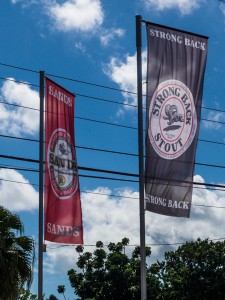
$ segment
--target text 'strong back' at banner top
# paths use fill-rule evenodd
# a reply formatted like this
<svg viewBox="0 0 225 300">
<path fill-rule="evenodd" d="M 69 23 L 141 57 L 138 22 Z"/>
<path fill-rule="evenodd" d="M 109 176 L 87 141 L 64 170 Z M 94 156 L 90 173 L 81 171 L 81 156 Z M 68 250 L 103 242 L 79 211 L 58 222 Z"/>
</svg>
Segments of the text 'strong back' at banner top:
<svg viewBox="0 0 225 300">
<path fill-rule="evenodd" d="M 147 82 L 146 115 L 147 132 L 146 139 L 146 164 L 145 175 L 146 209 L 153 212 L 170 216 L 185 217 L 189 217 L 192 197 L 193 181 L 193 175 L 197 142 L 199 131 L 199 125 L 203 88 L 203 84 L 207 53 L 207 37 L 200 36 L 155 24 L 147 23 L 148 53 Z"/>
<path fill-rule="evenodd" d="M 46 156 L 45 170 L 45 240 L 53 242 L 69 244 L 83 244 L 83 235 L 82 218 L 79 183 L 74 138 L 74 95 L 49 79 L 46 78 L 46 97 L 45 120 L 45 158 Z"/>
</svg>

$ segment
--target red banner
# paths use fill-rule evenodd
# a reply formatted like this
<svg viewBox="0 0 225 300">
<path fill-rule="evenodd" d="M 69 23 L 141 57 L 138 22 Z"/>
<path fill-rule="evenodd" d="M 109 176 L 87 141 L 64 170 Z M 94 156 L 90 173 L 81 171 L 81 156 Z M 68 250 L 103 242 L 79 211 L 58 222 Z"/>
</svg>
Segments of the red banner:
<svg viewBox="0 0 225 300">
<path fill-rule="evenodd" d="M 52 81 L 46 78 L 45 132 L 45 155 L 46 159 L 45 168 L 45 240 L 53 242 L 69 244 L 83 244 L 83 235 L 82 218 L 79 183 L 74 137 L 74 95 L 69 92 Z"/>
</svg>

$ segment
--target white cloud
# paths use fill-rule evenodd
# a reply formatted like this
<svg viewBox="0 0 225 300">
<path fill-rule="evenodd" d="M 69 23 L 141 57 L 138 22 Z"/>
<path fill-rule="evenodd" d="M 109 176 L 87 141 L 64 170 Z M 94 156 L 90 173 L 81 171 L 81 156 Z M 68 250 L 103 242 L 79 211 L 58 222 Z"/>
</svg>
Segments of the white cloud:
<svg viewBox="0 0 225 300">
<path fill-rule="evenodd" d="M 224 16 L 225 14 L 225 4 L 224 3 L 220 3 L 220 9 L 222 12 Z"/>
<path fill-rule="evenodd" d="M 113 241 L 118 242 L 124 237 L 132 237 L 131 241 L 137 244 L 139 243 L 138 220 L 138 193 L 127 189 L 117 191 L 117 195 L 122 196 L 122 198 L 111 197 L 112 191 L 106 187 L 100 187 L 89 193 L 82 193 L 82 208 L 84 231 L 84 243 L 90 245 L 95 245 L 96 241 L 100 240 L 107 244 Z M 51 243 L 47 249 L 48 256 L 45 262 L 47 270 L 51 273 L 58 272 L 62 272 L 66 273 L 69 268 L 75 268 L 75 260 L 76 254 L 74 248 L 76 247 L 67 247 L 65 252 L 65 247 L 54 249 L 50 249 L 55 247 Z M 85 250 L 92 251 L 93 247 L 85 248 Z M 125 195 L 137 199 L 123 198 Z"/>
<path fill-rule="evenodd" d="M 26 211 L 31 211 L 38 208 L 38 192 L 30 185 L 28 180 L 23 177 L 20 173 L 14 170 L 0 169 L 0 204 L 11 211 L 17 211 L 15 212 Z M 23 182 L 24 184 L 20 183 Z"/>
<path fill-rule="evenodd" d="M 137 231 L 138 217 L 137 211 L 138 207 L 138 193 L 127 189 L 117 191 L 117 195 L 121 196 L 121 198 L 110 197 L 109 195 L 112 193 L 108 188 L 98 188 L 93 192 L 105 195 L 82 194 L 83 214 L 85 217 L 84 221 L 84 225 L 87 230 L 85 234 L 85 240 L 89 243 L 94 243 L 101 238 L 106 244 L 113 240 L 114 241 L 119 240 L 126 236 L 133 236 L 133 242 L 138 243 L 137 237 L 135 233 Z M 135 199 L 124 198 L 128 196 Z M 93 206 L 95 208 L 93 211 Z"/>
<path fill-rule="evenodd" d="M 213 111 L 209 113 L 206 119 L 211 121 L 208 121 L 204 120 L 203 123 L 205 128 L 208 129 L 212 129 L 217 130 L 221 128 L 222 123 L 224 123 L 225 122 L 225 118 L 224 113 L 220 112 L 213 112 Z"/>
<path fill-rule="evenodd" d="M 131 92 L 133 93 L 127 93 L 123 92 L 123 96 L 125 97 L 125 103 L 133 105 L 137 105 L 137 95 L 136 97 L 137 89 L 137 65 L 136 54 L 132 56 L 126 54 L 125 59 L 118 58 L 112 57 L 109 63 L 104 67 L 104 71 L 110 79 L 119 85 L 120 89 Z M 143 84 L 146 80 L 147 60 L 147 52 L 143 50 L 142 59 L 142 70 Z M 129 106 L 125 106 L 125 108 L 129 108 Z M 144 90 L 145 92 L 145 85 Z"/>
<path fill-rule="evenodd" d="M 13 78 L 8 78 L 4 83 L 0 91 L 0 99 L 12 105 L 0 103 L 0 132 L 4 132 L 6 134 L 20 135 L 24 134 L 28 134 L 33 135 L 38 131 L 39 123 L 39 97 L 38 92 L 33 90 L 25 83 L 16 83 Z M 23 106 L 33 108 L 38 110 L 28 109 L 19 106 Z"/>
<path fill-rule="evenodd" d="M 152 9 L 153 8 L 160 11 L 168 9 L 172 9 L 175 8 L 179 9 L 180 13 L 183 14 L 188 14 L 192 12 L 193 10 L 197 9 L 204 0 L 145 0 L 146 5 L 150 8 Z"/>
<path fill-rule="evenodd" d="M 39 4 L 37 3 L 41 1 L 35 0 L 11 0 L 9 1 L 13 4 L 21 3 L 23 8 L 27 8 L 32 5 L 35 4 Z"/>
<path fill-rule="evenodd" d="M 59 273 L 66 275 L 68 270 L 72 268 L 75 268 L 75 260 L 78 256 L 76 254 L 75 250 L 75 246 L 69 246 L 61 245 L 61 247 L 57 244 L 58 245 L 54 245 L 50 243 L 47 243 L 47 250 L 45 260 L 44 258 L 43 268 L 46 273 L 53 274 L 61 274 Z"/>
<path fill-rule="evenodd" d="M 124 30 L 120 28 L 112 28 L 109 30 L 102 30 L 102 32 L 100 38 L 101 43 L 103 46 L 107 46 L 111 41 L 115 40 L 116 37 L 123 37 L 125 33 L 125 30 Z"/>
<path fill-rule="evenodd" d="M 85 53 L 86 51 L 86 47 L 80 42 L 76 42 L 75 44 L 75 48 L 79 49 L 82 53 Z"/>
<path fill-rule="evenodd" d="M 68 0 L 61 4 L 53 3 L 51 2 L 49 6 L 49 13 L 51 17 L 55 23 L 57 29 L 63 31 L 68 31 L 75 30 L 83 32 L 89 32 L 93 31 L 99 27 L 103 23 L 104 15 L 100 0 Z"/>
<path fill-rule="evenodd" d="M 130 245 L 136 245 L 140 243 L 139 222 L 139 207 L 138 192 L 127 189 L 112 191 L 105 187 L 100 187 L 90 193 L 82 193 L 83 220 L 84 224 L 84 243 L 87 245 L 95 245 L 96 241 L 101 240 L 105 245 L 111 242 L 118 242 L 125 236 L 130 239 Z M 225 206 L 225 196 L 224 191 L 211 191 L 200 185 L 200 189 L 194 189 L 193 196 L 193 204 L 190 219 L 184 218 L 169 217 L 148 212 L 145 217 L 146 223 L 146 244 L 172 243 L 183 242 L 197 239 L 198 237 L 211 239 L 224 238 L 224 231 L 221 225 L 225 217 L 225 209 L 212 207 L 208 208 L 203 205 L 216 206 Z M 76 256 L 75 247 L 57 247 L 57 245 L 52 244 L 47 247 L 46 269 L 52 273 L 62 272 L 66 274 L 67 270 L 75 267 Z M 152 246 L 152 256 L 151 261 L 158 259 L 162 259 L 165 249 L 169 249 L 162 246 Z M 196 175 L 194 181 L 204 183 L 203 177 Z M 85 247 L 85 251 L 93 251 L 95 247 Z M 122 197 L 120 198 L 109 195 L 112 193 Z M 126 251 L 130 252 L 134 248 L 128 247 Z M 177 246 L 172 247 L 174 250 Z M 51 249 L 56 247 L 58 249 Z"/>
</svg>

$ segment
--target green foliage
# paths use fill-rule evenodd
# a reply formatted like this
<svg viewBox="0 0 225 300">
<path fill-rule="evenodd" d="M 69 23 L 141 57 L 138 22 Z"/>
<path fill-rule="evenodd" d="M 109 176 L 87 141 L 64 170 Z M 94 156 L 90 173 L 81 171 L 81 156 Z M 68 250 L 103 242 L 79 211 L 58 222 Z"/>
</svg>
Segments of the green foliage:
<svg viewBox="0 0 225 300">
<path fill-rule="evenodd" d="M 64 285 L 59 285 L 57 289 L 57 290 L 59 294 L 63 294 L 65 300 L 66 300 L 65 295 L 65 290 L 66 290 Z"/>
<path fill-rule="evenodd" d="M 38 296 L 33 294 L 28 290 L 26 290 L 22 287 L 19 292 L 19 295 L 18 300 L 35 300 L 39 299 L 36 297 Z"/>
<path fill-rule="evenodd" d="M 26 283 L 28 290 L 32 282 L 33 269 L 34 255 L 34 243 L 33 239 L 22 235 L 24 230 L 22 221 L 20 219 L 19 215 L 13 214 L 2 206 L 0 206 L 0 272 L 1 276 L 0 285 L 0 300 L 15 300 L 19 295 L 21 287 Z"/>
<path fill-rule="evenodd" d="M 81 251 L 81 247 L 79 245 L 76 249 L 77 253 L 79 253 L 79 257 L 77 263 L 78 268 L 83 272 L 79 272 L 73 269 L 69 270 L 68 274 L 71 286 L 73 287 L 80 300 L 86 299 L 93 300 L 108 300 L 112 299 L 119 300 L 131 300 L 140 299 L 140 248 L 136 247 L 132 254 L 131 258 L 128 257 L 125 252 L 125 248 L 129 243 L 129 239 L 125 238 L 117 244 L 111 242 L 108 246 L 108 251 L 103 250 L 103 244 L 100 240 L 96 244 L 96 249 L 93 253 Z M 154 297 L 151 299 L 158 299 L 155 293 L 159 291 L 160 284 L 155 277 L 153 281 L 151 274 L 147 274 L 147 279 L 152 293 L 154 292 Z M 146 248 L 147 256 L 150 256 L 150 248 Z"/>
<path fill-rule="evenodd" d="M 187 243 L 181 246 L 175 251 L 166 252 L 164 259 L 160 263 L 159 261 L 146 268 L 147 280 L 147 300 L 210 300 L 215 299 L 220 300 L 225 299 L 225 242 L 215 242 L 197 239 L 197 241 Z M 136 247 L 128 258 L 125 252 L 125 248 L 129 244 L 129 240 L 125 238 L 120 243 L 109 243 L 107 252 L 104 248 L 102 242 L 97 242 L 95 251 L 92 253 L 83 251 L 83 247 L 79 245 L 76 249 L 79 254 L 77 265 L 82 271 L 80 272 L 73 269 L 68 271 L 70 283 L 80 300 L 140 300 L 140 247 Z M 146 257 L 150 256 L 151 252 L 150 248 L 146 248 Z"/>
<path fill-rule="evenodd" d="M 159 279 L 163 282 L 163 292 L 164 298 L 169 300 L 192 299 L 198 300 L 225 299 L 225 242 L 217 242 L 215 243 L 211 241 L 198 239 L 196 242 L 190 242 L 180 247 L 174 252 L 169 252 L 165 253 L 165 260 L 152 265 L 151 268 L 151 272 Z"/>
<path fill-rule="evenodd" d="M 51 294 L 47 300 L 58 300 L 58 299 L 55 295 Z"/>
</svg>

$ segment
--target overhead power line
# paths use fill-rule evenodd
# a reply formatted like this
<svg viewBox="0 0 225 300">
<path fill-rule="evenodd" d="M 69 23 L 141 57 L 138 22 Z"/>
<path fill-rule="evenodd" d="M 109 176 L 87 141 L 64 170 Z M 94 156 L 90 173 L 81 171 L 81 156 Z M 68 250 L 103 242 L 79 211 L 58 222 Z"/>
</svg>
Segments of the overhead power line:
<svg viewBox="0 0 225 300">
<path fill-rule="evenodd" d="M 181 242 L 167 243 L 150 243 L 152 244 L 146 243 L 146 246 L 150 247 L 159 246 L 172 246 L 183 245 L 187 243 L 196 242 L 192 240 L 190 241 Z M 50 250 L 67 247 L 75 247 L 78 245 L 58 245 L 54 246 L 51 244 L 47 244 L 47 249 L 51 249 Z M 217 238 L 213 239 L 209 238 L 203 238 L 202 240 L 208 239 L 210 241 L 224 241 L 225 239 L 225 238 Z M 135 247 L 140 246 L 139 244 L 129 244 L 124 247 Z M 85 244 L 81 246 L 88 247 L 96 247 L 96 245 L 94 244 Z M 104 244 L 103 247 L 108 247 L 108 244 Z"/>
<path fill-rule="evenodd" d="M 59 75 L 46 73 L 47 76 L 49 76 L 66 80 L 80 83 L 93 86 L 111 90 L 118 91 L 124 93 L 135 95 L 138 93 L 130 91 L 117 88 L 104 85 L 91 82 L 87 81 L 82 81 L 80 80 Z M 134 105 L 127 103 L 111 100 L 96 97 L 80 94 L 74 93 L 75 95 L 93 99 L 103 101 L 109 102 L 122 105 L 134 107 L 137 107 L 137 105 Z M 0 62 L 0 65 L 7 67 L 18 69 L 24 71 L 35 73 L 39 74 L 40 71 L 30 69 L 21 67 Z M 14 80 L 16 79 L 0 77 L 0 79 L 5 80 L 15 81 L 15 82 L 37 87 L 39 88 L 39 85 L 21 81 Z M 220 109 L 201 106 L 201 108 L 214 111 L 221 112 L 225 113 L 225 110 Z M 220 0 L 218 1 L 225 2 L 221 0 Z M 143 97 L 145 96 L 144 94 Z"/>
<path fill-rule="evenodd" d="M 81 193 L 89 194 L 94 195 L 106 196 L 114 198 L 127 199 L 139 200 L 139 198 L 138 197 L 134 197 L 123 195 L 117 195 L 109 193 L 103 193 L 91 191 L 81 190 Z M 8 182 L 13 183 L 21 184 L 26 185 L 36 186 L 39 187 L 39 185 L 37 184 L 32 183 L 28 182 L 24 182 L 12 180 L 1 178 L 0 177 L 0 181 Z M 208 208 L 212 208 L 225 209 L 225 206 L 206 205 L 204 204 L 196 204 L 192 203 L 191 206 L 204 207 Z M 220 189 L 212 189 L 215 190 L 222 190 Z"/>
<path fill-rule="evenodd" d="M 39 85 L 30 83 L 29 82 L 21 81 L 17 80 L 13 78 L 10 78 L 0 77 L 1 80 L 14 82 L 19 84 L 23 84 L 29 86 L 31 86 L 39 88 Z"/>
<path fill-rule="evenodd" d="M 86 150 L 98 151 L 101 152 L 113 154 L 130 156 L 137 157 L 138 157 L 138 154 L 123 152 L 115 151 L 104 149 L 94 148 L 90 147 L 76 146 L 76 148 Z M 5 155 L 1 154 L 0 157 L 4 158 L 9 159 L 23 160 L 28 162 L 39 163 L 39 161 L 34 159 L 25 158 L 12 156 Z M 216 168 L 225 169 L 225 166 L 212 164 L 196 162 L 193 164 L 200 166 Z M 40 142 L 39 141 L 39 140 L 28 139 L 24 139 L 26 141 Z M 179 160 L 177 161 L 181 163 L 192 164 L 192 162 L 180 161 Z M 14 138 L 18 138 L 16 137 L 12 137 L 4 135 L 0 135 L 0 137 Z M 223 144 L 222 142 L 221 144 L 225 146 L 224 142 Z M 21 139 L 23 140 L 23 138 L 19 138 L 17 139 Z M 159 159 L 161 159 L 160 157 Z"/>
<path fill-rule="evenodd" d="M 106 89 L 122 92 L 130 94 L 136 95 L 137 93 L 125 90 L 112 87 L 106 86 L 104 85 L 91 82 L 79 80 L 78 79 L 70 78 L 67 77 L 54 74 L 51 74 L 46 72 L 46 76 L 48 76 L 62 79 L 79 83 L 87 85 L 89 85 Z M 35 73 L 39 74 L 39 71 L 26 68 L 21 67 L 0 62 L 0 65 L 7 67 L 8 67 L 21 70 L 24 71 Z"/>
<path fill-rule="evenodd" d="M 131 126 L 119 124 L 105 121 L 101 121 L 99 120 L 93 119 L 77 116 L 75 116 L 74 119 L 78 119 L 80 120 L 92 122 L 97 123 L 113 126 L 124 128 L 128 129 L 137 130 L 137 127 L 133 127 Z M 9 103 L 4 101 L 0 101 L 0 103 L 2 103 L 8 105 L 22 108 L 27 109 L 36 110 L 34 111 L 39 111 L 39 109 L 37 109 L 20 105 L 12 103 Z M 59 113 L 58 115 L 60 115 Z"/>
<path fill-rule="evenodd" d="M 77 116 L 76 116 L 73 118 L 85 121 L 93 122 L 107 125 L 119 127 L 128 129 L 137 130 L 139 129 L 136 127 L 125 125 L 115 123 L 104 121 L 93 119 Z M 9 103 L 5 101 L 0 101 L 0 103 L 7 105 L 18 107 L 22 108 L 27 109 L 38 111 L 40 110 L 38 109 L 29 107 L 20 105 L 19 104 Z M 201 119 L 202 121 L 215 123 L 223 125 L 225 125 L 225 122 L 213 120 L 202 118 Z M 145 129 L 144 131 L 146 131 Z"/>
<path fill-rule="evenodd" d="M 93 168 L 78 166 L 78 170 L 85 171 L 101 173 L 105 173 L 107 174 L 123 176 L 128 177 L 134 177 L 138 178 L 140 174 L 132 173 L 121 172 L 110 170 L 109 170 Z M 182 183 L 193 184 L 198 186 L 211 187 L 219 188 L 225 190 L 225 185 L 212 184 L 208 183 L 191 182 L 187 181 L 171 180 L 171 182 L 175 182 L 178 184 Z M 84 177 L 100 179 L 116 180 L 123 181 L 134 182 L 138 182 L 138 180 L 115 178 L 99 176 L 93 176 L 80 174 L 79 176 Z M 0 165 L 0 168 L 11 169 L 23 171 L 34 172 L 39 172 L 39 170 L 37 169 L 33 169 L 27 168 L 17 167 L 6 165 Z M 0 157 L 8 159 L 12 159 L 21 161 L 25 161 L 35 163 L 39 163 L 39 161 L 37 160 L 24 158 L 22 157 L 17 157 L 5 155 L 0 155 Z M 162 178 L 153 178 L 159 180 L 165 180 Z M 220 166 L 218 167 L 225 168 L 225 166 Z"/>
<path fill-rule="evenodd" d="M 77 92 L 73 92 L 73 93 L 77 98 L 77 96 L 94 100 L 110 103 L 119 105 L 128 106 L 133 108 L 137 108 L 137 105 L 132 104 L 123 102 L 121 99 L 121 101 L 117 101 L 109 99 L 102 98 L 94 96 L 87 95 L 78 93 Z M 22 81 L 19 81 L 15 79 L 11 78 L 0 77 L 1 80 L 14 82 L 20 84 L 22 84 L 39 88 L 39 85 L 26 82 Z"/>
<path fill-rule="evenodd" d="M 138 157 L 138 154 L 125 152 L 120 151 L 116 151 L 104 149 L 96 148 L 92 147 L 88 147 L 76 145 L 76 148 L 79 149 L 95 151 L 103 152 L 108 153 L 122 155 Z M 0 134 L 0 138 L 3 138 L 16 139 L 24 141 L 37 142 L 39 143 L 39 140 L 35 139 L 20 137 L 5 135 Z M 220 145 L 225 146 L 225 143 L 223 142 L 213 141 L 202 139 L 198 139 L 198 141 L 203 142 L 209 143 L 216 144 Z M 216 167 L 216 165 L 212 165 L 212 167 Z M 195 162 L 196 166 L 198 163 L 199 162 Z"/>
</svg>

